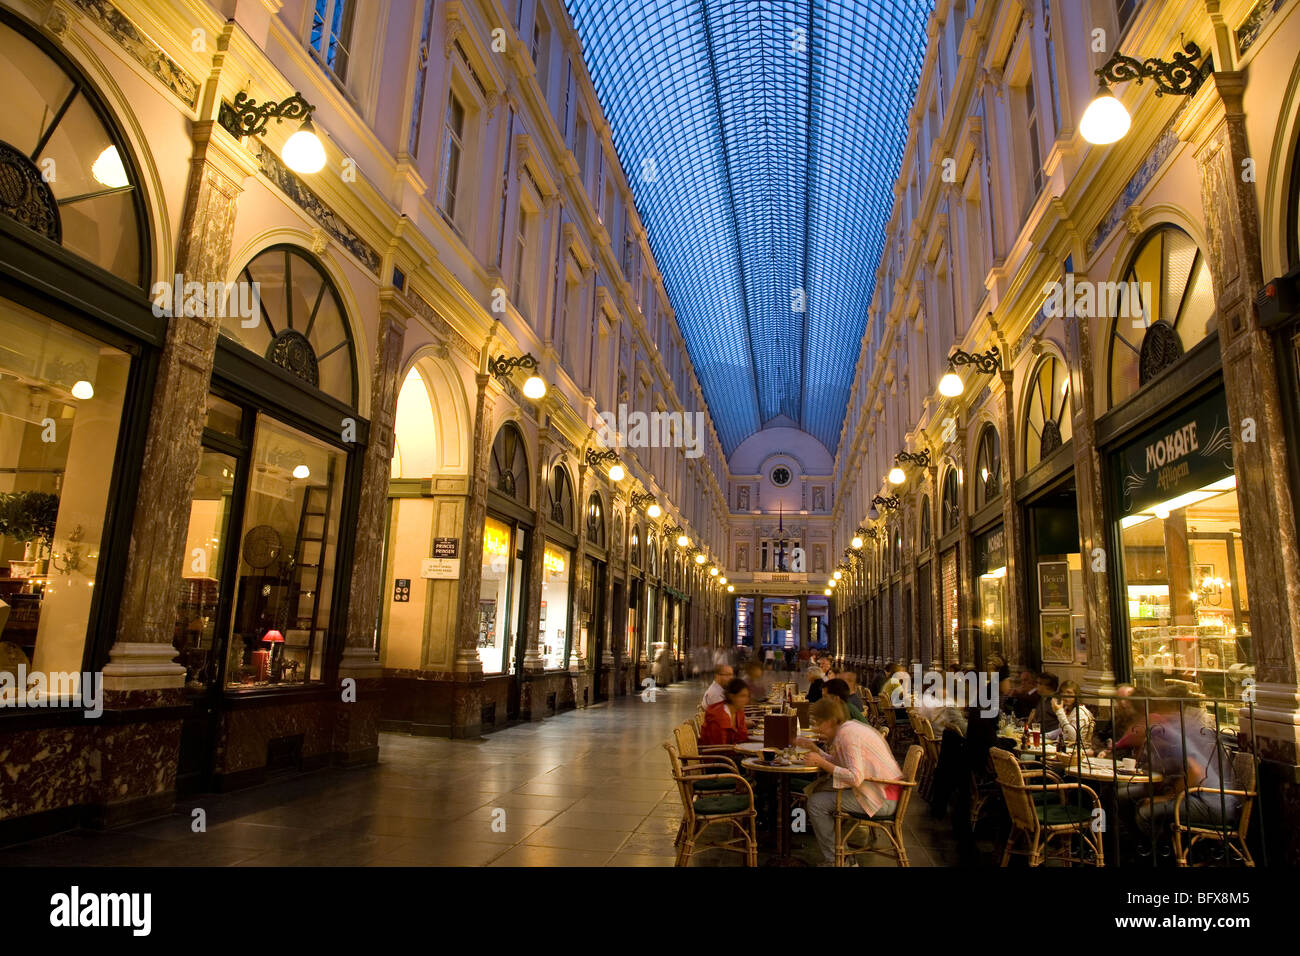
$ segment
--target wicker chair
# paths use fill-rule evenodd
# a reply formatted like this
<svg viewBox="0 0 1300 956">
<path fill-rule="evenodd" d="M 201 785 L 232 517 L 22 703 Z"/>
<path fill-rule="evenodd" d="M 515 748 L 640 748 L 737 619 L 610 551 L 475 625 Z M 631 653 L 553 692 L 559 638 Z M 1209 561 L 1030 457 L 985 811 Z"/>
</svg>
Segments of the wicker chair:
<svg viewBox="0 0 1300 956">
<path fill-rule="evenodd" d="M 707 828 L 715 824 L 725 824 L 737 834 L 716 843 L 707 844 L 708 847 L 745 854 L 746 866 L 757 866 L 756 814 L 752 789 L 748 781 L 739 774 L 728 772 L 729 763 L 701 763 L 688 769 L 683 764 L 676 746 L 672 743 L 664 743 L 670 759 L 673 774 L 683 805 L 683 819 L 679 830 L 677 866 L 688 866 L 700 837 Z M 724 781 L 732 792 L 718 792 L 707 790 L 704 785 Z"/>
<path fill-rule="evenodd" d="M 1104 865 L 1102 835 L 1092 829 L 1093 821 L 1101 807 L 1099 796 L 1088 786 L 1075 782 L 1066 783 L 1048 769 L 1024 771 L 1013 754 L 995 748 L 990 755 L 1013 827 L 1007 838 L 1001 864 L 1006 867 L 1013 852 L 1028 856 L 1030 866 L 1036 866 L 1051 858 L 1100 866 Z M 1081 840 L 1080 854 L 1075 856 L 1068 842 L 1063 852 L 1049 853 L 1050 846 L 1062 837 Z M 1088 805 L 1068 804 L 1065 797 L 1071 790 L 1088 795 Z M 1018 851 L 1014 848 L 1018 837 L 1024 838 L 1028 849 Z M 1028 785 L 1027 780 L 1043 777 L 1050 782 Z M 1085 859 L 1082 852 L 1084 846 L 1092 851 L 1092 859 Z M 1050 799 L 1052 793 L 1060 798 L 1055 802 Z"/>
<path fill-rule="evenodd" d="M 895 857 L 900 868 L 909 866 L 903 836 L 906 814 L 912 794 L 917 785 L 917 772 L 923 756 L 923 748 L 914 744 L 909 749 L 902 768 L 903 776 L 901 780 L 886 781 L 867 778 L 870 782 L 900 786 L 902 790 L 895 812 L 887 816 L 873 818 L 864 813 L 845 810 L 842 806 L 844 789 L 836 790 L 835 833 L 835 866 L 844 867 L 848 858 L 867 853 L 878 853 Z M 863 847 L 849 847 L 849 841 L 861 829 L 873 838 Z M 880 848 L 875 847 L 874 835 L 877 831 L 885 833 L 890 842 L 890 847 Z"/>
<path fill-rule="evenodd" d="M 916 737 L 923 750 L 924 757 L 920 775 L 920 789 L 924 798 L 928 800 L 932 791 L 934 774 L 938 764 L 940 744 L 935 735 L 931 721 L 915 711 L 909 711 L 909 717 Z"/>
<path fill-rule="evenodd" d="M 1247 834 L 1254 800 L 1257 796 L 1256 767 L 1254 756 L 1246 752 L 1238 752 L 1233 757 L 1232 763 L 1235 781 L 1239 789 L 1221 789 L 1210 787 L 1196 787 L 1179 794 L 1175 802 L 1172 832 L 1175 856 L 1179 866 L 1188 866 L 1188 854 L 1196 843 L 1203 840 L 1221 842 L 1226 859 L 1238 859 L 1248 867 L 1255 865 L 1246 845 Z M 1182 823 L 1181 817 L 1187 793 L 1205 795 L 1205 799 L 1212 804 L 1220 795 L 1240 797 L 1241 804 L 1235 823 L 1218 825 L 1208 824 Z"/>
</svg>

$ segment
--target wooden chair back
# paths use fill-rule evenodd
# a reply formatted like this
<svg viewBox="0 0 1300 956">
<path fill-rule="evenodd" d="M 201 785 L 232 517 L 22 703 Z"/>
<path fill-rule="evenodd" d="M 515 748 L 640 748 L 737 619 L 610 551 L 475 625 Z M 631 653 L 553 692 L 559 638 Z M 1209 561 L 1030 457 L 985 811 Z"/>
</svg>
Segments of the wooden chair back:
<svg viewBox="0 0 1300 956">
<path fill-rule="evenodd" d="M 685 722 L 673 729 L 676 752 L 681 756 L 692 757 L 699 757 L 698 742 L 698 736 L 691 722 Z"/>
<path fill-rule="evenodd" d="M 1039 824 L 1038 816 L 1030 794 L 1026 786 L 1019 763 L 1013 753 L 995 747 L 989 753 L 997 779 L 1002 789 L 1005 803 L 1014 827 L 1032 833 L 1037 831 Z"/>
<path fill-rule="evenodd" d="M 903 772 L 902 781 L 913 785 L 917 782 L 920 764 L 923 756 L 923 748 L 914 744 L 909 748 L 902 768 Z M 899 821 L 903 820 L 912 795 L 916 788 L 915 786 L 904 786 L 897 807 L 896 817 Z"/>
</svg>

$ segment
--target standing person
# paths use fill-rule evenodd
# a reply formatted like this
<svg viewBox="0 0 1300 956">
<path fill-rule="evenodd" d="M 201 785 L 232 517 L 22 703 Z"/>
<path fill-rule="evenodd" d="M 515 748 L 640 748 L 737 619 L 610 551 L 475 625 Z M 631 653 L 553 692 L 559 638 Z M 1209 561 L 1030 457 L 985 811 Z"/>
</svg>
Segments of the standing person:
<svg viewBox="0 0 1300 956">
<path fill-rule="evenodd" d="M 767 646 L 765 653 L 765 659 L 768 670 L 776 671 L 776 656 L 775 649 L 771 646 Z"/>
<path fill-rule="evenodd" d="M 835 857 L 834 818 L 837 790 L 847 790 L 842 799 L 842 809 L 875 817 L 893 813 L 902 794 L 901 786 L 873 782 L 877 780 L 902 780 L 902 771 L 879 732 L 867 724 L 848 720 L 843 702 L 828 695 L 810 707 L 810 720 L 825 742 L 830 756 L 822 754 L 811 742 L 802 742 L 813 751 L 804 756 L 805 764 L 817 767 L 829 774 L 828 787 L 809 793 L 807 801 L 808 812 L 823 859 L 822 866 L 833 866 Z M 809 790 L 821 783 L 821 777 Z"/>
<path fill-rule="evenodd" d="M 786 648 L 784 651 L 784 658 L 787 672 L 793 673 L 794 669 L 796 655 L 793 648 Z"/>
</svg>

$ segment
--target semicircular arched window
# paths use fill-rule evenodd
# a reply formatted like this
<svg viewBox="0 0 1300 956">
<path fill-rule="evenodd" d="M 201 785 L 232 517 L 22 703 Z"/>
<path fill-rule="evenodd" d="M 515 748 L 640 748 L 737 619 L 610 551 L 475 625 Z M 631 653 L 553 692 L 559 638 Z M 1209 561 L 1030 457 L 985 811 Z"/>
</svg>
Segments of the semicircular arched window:
<svg viewBox="0 0 1300 956">
<path fill-rule="evenodd" d="M 26 227 L 130 283 L 143 287 L 149 273 L 145 203 L 133 159 L 102 101 L 70 60 L 14 15 L 0 9 L 0 82 L 5 90 L 7 106 L 0 114 L 0 210 Z"/>
<path fill-rule="evenodd" d="M 1000 440 L 996 429 L 991 425 L 987 425 L 982 431 L 978 440 L 975 471 L 975 510 L 987 505 L 1001 494 L 1001 457 Z"/>
<path fill-rule="evenodd" d="M 586 519 L 586 537 L 588 542 L 600 547 L 604 547 L 606 540 L 606 531 L 603 506 L 599 493 L 593 492 L 590 496 L 588 501 Z"/>
<path fill-rule="evenodd" d="M 950 467 L 946 472 L 942 486 L 940 515 L 941 521 L 941 534 L 946 535 L 957 527 L 960 509 L 959 502 L 957 472 L 956 468 Z"/>
<path fill-rule="evenodd" d="M 1216 306 L 1208 266 L 1197 244 L 1185 231 L 1171 224 L 1162 224 L 1149 233 L 1132 256 L 1116 294 L 1104 293 L 1110 301 L 1097 303 L 1097 314 L 1114 315 L 1109 346 L 1109 399 L 1111 407 L 1124 401 L 1176 362 L 1211 331 Z"/>
<path fill-rule="evenodd" d="M 517 427 L 511 423 L 506 423 L 499 430 L 493 443 L 490 460 L 489 487 L 523 505 L 529 505 L 530 494 L 528 472 L 527 452 L 523 438 Z"/>
<path fill-rule="evenodd" d="M 930 500 L 927 494 L 922 499 L 919 522 L 920 532 L 920 537 L 917 549 L 923 551 L 931 545 L 932 524 Z"/>
<path fill-rule="evenodd" d="M 1072 422 L 1069 410 L 1070 377 L 1066 364 L 1054 355 L 1047 355 L 1040 361 L 1027 385 L 1027 403 L 1025 411 L 1024 440 L 1024 460 L 1026 470 L 1033 468 L 1072 438 Z"/>
<path fill-rule="evenodd" d="M 549 488 L 550 510 L 549 516 L 550 521 L 561 526 L 566 530 L 573 530 L 574 505 L 572 488 L 567 472 L 563 466 L 557 465 L 552 470 L 552 477 Z"/>
<path fill-rule="evenodd" d="M 307 384 L 353 407 L 357 394 L 355 347 L 339 294 L 321 266 L 308 252 L 292 245 L 276 245 L 261 252 L 247 264 L 238 277 L 239 284 L 228 294 L 241 296 L 240 308 L 226 307 L 221 329 L 222 333 Z M 249 311 L 242 306 L 252 301 L 251 289 L 257 289 L 257 308 L 251 320 L 241 317 Z"/>
</svg>

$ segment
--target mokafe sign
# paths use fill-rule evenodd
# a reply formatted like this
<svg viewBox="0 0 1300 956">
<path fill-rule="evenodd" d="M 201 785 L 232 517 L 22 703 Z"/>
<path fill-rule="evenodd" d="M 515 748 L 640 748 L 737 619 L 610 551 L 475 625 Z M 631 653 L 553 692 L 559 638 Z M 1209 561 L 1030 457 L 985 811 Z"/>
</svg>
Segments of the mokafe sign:
<svg viewBox="0 0 1300 956">
<path fill-rule="evenodd" d="M 1225 395 L 1221 390 L 1217 392 L 1147 433 L 1120 452 L 1120 514 L 1125 516 L 1146 511 L 1153 505 L 1176 498 L 1233 475 L 1231 434 Z"/>
</svg>

